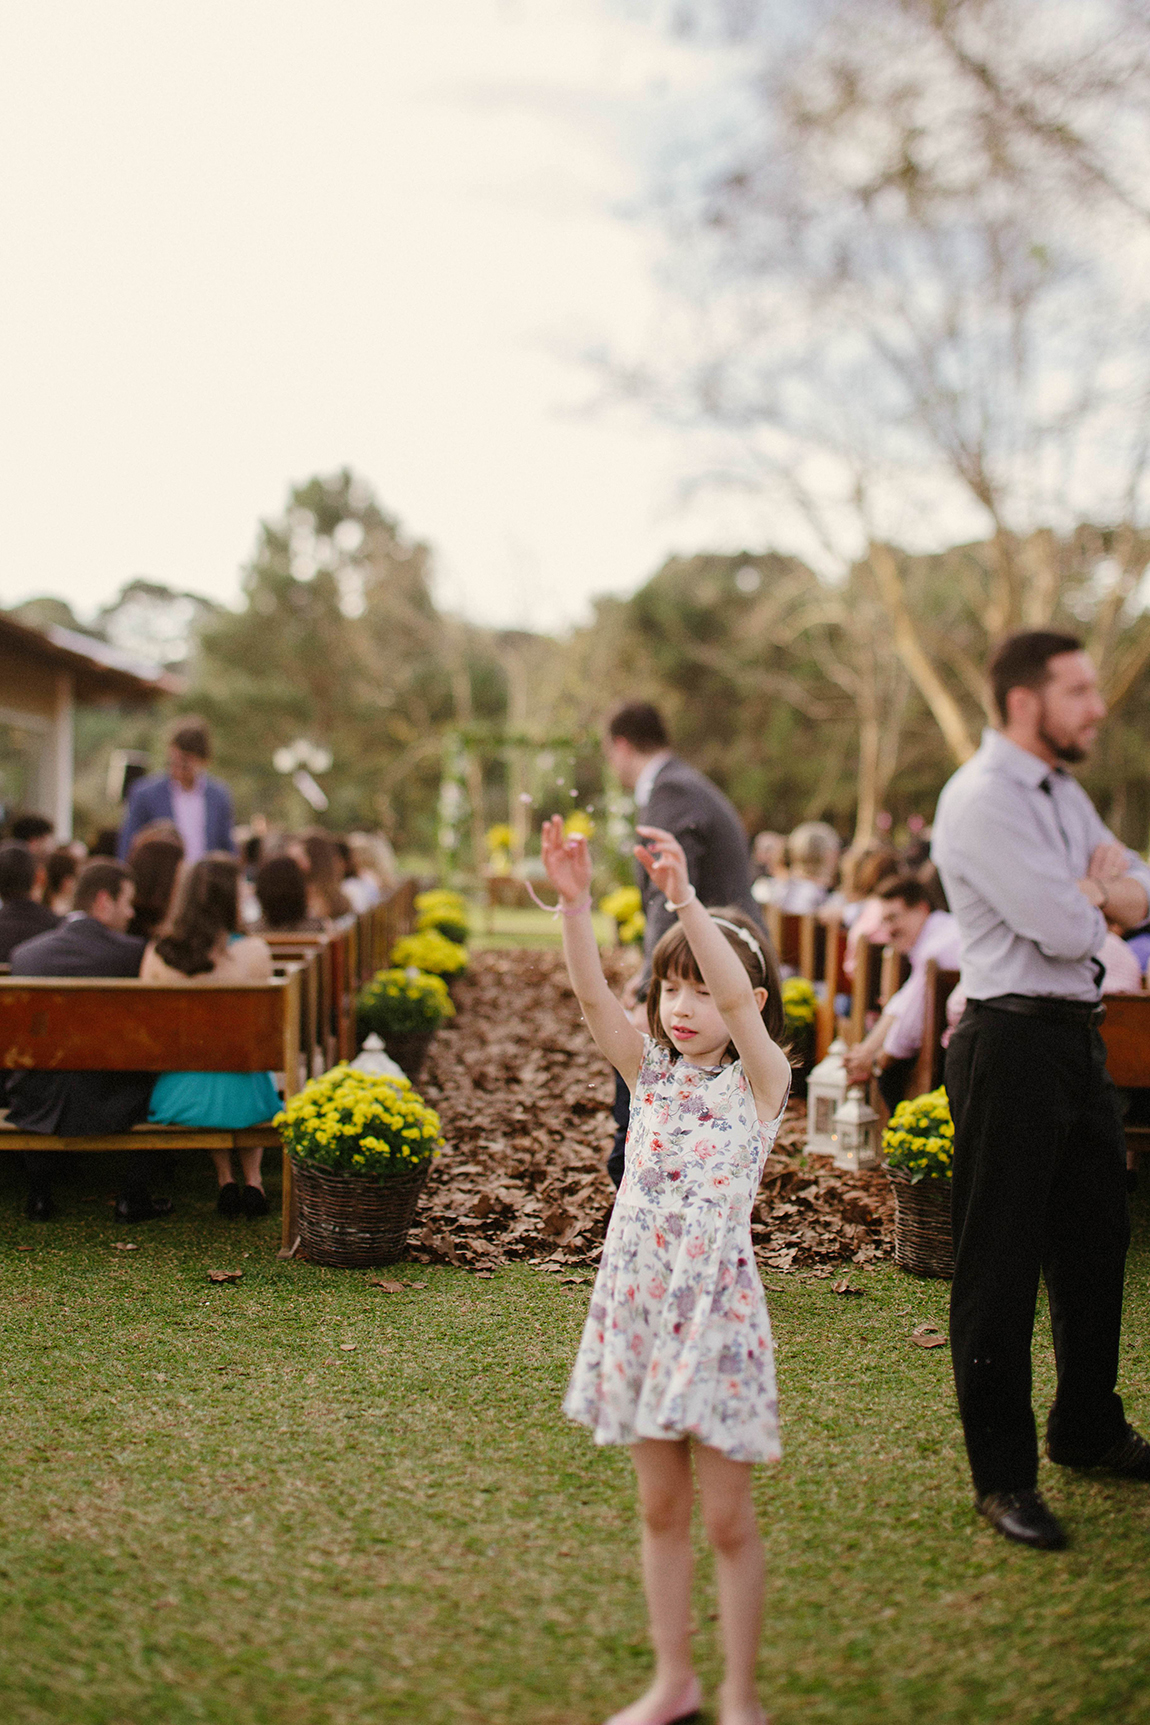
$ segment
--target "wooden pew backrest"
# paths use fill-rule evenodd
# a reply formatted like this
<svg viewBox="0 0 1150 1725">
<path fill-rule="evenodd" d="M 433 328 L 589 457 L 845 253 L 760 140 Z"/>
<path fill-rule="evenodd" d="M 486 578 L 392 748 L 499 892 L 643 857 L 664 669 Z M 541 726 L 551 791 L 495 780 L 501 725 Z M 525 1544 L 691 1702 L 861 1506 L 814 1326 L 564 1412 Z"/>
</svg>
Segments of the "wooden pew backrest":
<svg viewBox="0 0 1150 1725">
<path fill-rule="evenodd" d="M 1107 1051 L 1107 1069 L 1116 1086 L 1131 1089 L 1150 1088 L 1150 993 L 1134 994 L 1113 994 L 1103 997 L 1106 1013 L 1100 1029 Z"/>
<path fill-rule="evenodd" d="M 905 1093 L 908 1099 L 937 1089 L 943 1078 L 944 1051 L 942 1041 L 947 1022 L 946 1011 L 948 1001 L 959 980 L 959 971 L 940 969 L 936 960 L 928 960 L 924 981 L 924 1004 L 923 1037 L 915 1067 Z"/>
<path fill-rule="evenodd" d="M 0 979 L 0 1065 L 7 1069 L 142 1071 L 253 1071 L 286 1070 L 291 1089 L 298 1049 L 299 974 L 295 971 L 255 985 L 157 986 L 130 979 L 70 979 L 9 977 Z"/>
</svg>

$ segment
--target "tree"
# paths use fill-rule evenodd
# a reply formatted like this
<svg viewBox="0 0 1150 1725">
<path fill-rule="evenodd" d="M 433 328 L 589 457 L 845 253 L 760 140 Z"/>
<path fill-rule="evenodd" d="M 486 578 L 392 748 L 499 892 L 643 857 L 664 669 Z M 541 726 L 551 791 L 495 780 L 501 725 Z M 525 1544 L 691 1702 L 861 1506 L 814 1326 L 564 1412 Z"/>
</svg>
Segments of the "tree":
<svg viewBox="0 0 1150 1725">
<path fill-rule="evenodd" d="M 789 515 L 793 533 L 833 583 L 853 570 L 887 618 L 896 651 L 956 760 L 974 748 L 970 688 L 993 637 L 1074 615 L 1087 630 L 1112 705 L 1127 700 L 1150 660 L 1150 623 L 1142 591 L 1150 557 L 1146 416 L 1150 393 L 1150 223 L 1142 170 L 1150 128 L 1150 16 L 1121 0 L 1074 8 L 1009 0 L 837 0 L 802 14 L 749 0 L 738 6 L 678 6 L 675 17 L 742 38 L 748 77 L 740 121 L 702 152 L 702 176 L 682 170 L 663 201 L 701 306 L 688 359 L 671 371 L 633 367 L 632 384 L 667 407 L 722 431 L 731 469 Z M 932 632 L 916 612 L 897 542 L 940 548 L 964 535 L 981 549 L 952 565 L 972 628 L 961 642 Z"/>
<path fill-rule="evenodd" d="M 217 731 L 220 767 L 236 787 L 242 804 L 294 825 L 312 817 L 290 782 L 274 771 L 272 756 L 301 736 L 333 753 L 333 765 L 323 784 L 331 806 L 324 818 L 335 827 L 379 826 L 411 832 L 428 827 L 437 776 L 440 728 L 453 714 L 448 642 L 430 592 L 430 551 L 407 537 L 359 479 L 345 471 L 292 488 L 284 516 L 262 523 L 255 555 L 243 578 L 243 609 L 217 617 L 203 630 L 197 673 L 183 704 L 206 712 Z"/>
</svg>

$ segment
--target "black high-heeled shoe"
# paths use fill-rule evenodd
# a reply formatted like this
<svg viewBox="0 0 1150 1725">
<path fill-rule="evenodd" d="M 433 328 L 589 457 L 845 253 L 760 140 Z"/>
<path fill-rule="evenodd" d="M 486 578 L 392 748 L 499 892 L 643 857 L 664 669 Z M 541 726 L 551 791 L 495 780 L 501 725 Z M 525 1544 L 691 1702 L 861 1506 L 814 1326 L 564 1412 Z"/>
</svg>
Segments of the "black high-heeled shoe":
<svg viewBox="0 0 1150 1725">
<path fill-rule="evenodd" d="M 249 1218 L 256 1218 L 266 1216 L 269 1212 L 269 1205 L 266 1195 L 262 1189 L 249 1184 L 244 1186 L 240 1195 L 243 1213 Z"/>
<path fill-rule="evenodd" d="M 217 1200 L 217 1210 L 220 1215 L 228 1217 L 234 1217 L 244 1214 L 244 1206 L 243 1195 L 239 1186 L 235 1181 L 230 1181 L 220 1187 Z"/>
</svg>

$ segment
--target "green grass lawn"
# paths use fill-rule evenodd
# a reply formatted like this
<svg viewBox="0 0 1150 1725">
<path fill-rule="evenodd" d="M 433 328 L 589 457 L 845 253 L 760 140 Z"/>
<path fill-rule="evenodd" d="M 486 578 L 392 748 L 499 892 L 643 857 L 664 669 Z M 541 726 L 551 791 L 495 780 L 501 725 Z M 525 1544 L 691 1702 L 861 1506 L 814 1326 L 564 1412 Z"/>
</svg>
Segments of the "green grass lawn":
<svg viewBox="0 0 1150 1725">
<path fill-rule="evenodd" d="M 535 907 L 520 909 L 472 904 L 469 913 L 471 928 L 468 944 L 477 949 L 488 948 L 559 947 L 562 943 L 562 932 L 559 919 Z M 613 920 L 596 912 L 593 919 L 599 946 L 612 946 L 615 939 Z M 548 902 L 555 897 L 554 890 L 544 886 L 540 894 Z"/>
<path fill-rule="evenodd" d="M 4 1483 L 0 1561 L 0 1698 L 7 1721 L 77 1725 L 373 1725 L 386 1720 L 448 1725 L 596 1725 L 642 1685 L 648 1666 L 627 1456 L 597 1449 L 558 1412 L 589 1289 L 522 1267 L 482 1280 L 456 1270 L 403 1265 L 390 1274 L 427 1285 L 391 1295 L 369 1285 L 374 1274 L 277 1262 L 275 1222 L 227 1224 L 215 1218 L 207 1159 L 186 1158 L 176 1173 L 177 1215 L 133 1230 L 116 1224 L 102 1201 L 116 1179 L 108 1161 L 79 1157 L 53 1224 L 21 1220 L 22 1179 L 8 1156 L 0 1160 L 0 1258 Z M 1033 1554 L 1005 1544 L 972 1515 L 945 1350 L 923 1352 L 908 1340 L 918 1322 L 944 1323 L 946 1288 L 883 1267 L 853 1274 L 865 1298 L 836 1297 L 828 1282 L 772 1275 L 770 1299 L 779 1340 L 786 1459 L 757 1483 L 771 1575 L 761 1674 L 776 1725 L 934 1725 L 946 1721 L 1150 1720 L 1150 1488 L 1067 1475 L 1044 1464 L 1042 1482 L 1075 1537 L 1067 1554 Z M 1130 1268 L 1123 1384 L 1132 1418 L 1148 1427 L 1150 1228 L 1141 1201 Z M 716 1626 L 706 1563 L 698 1588 L 698 1652 L 710 1691 L 717 1676 Z M 1049 1396 L 1052 1359 L 1044 1336 L 1036 1358 L 1039 1400 Z M 212 1287 L 207 1271 L 238 1268 L 241 1284 Z"/>
</svg>

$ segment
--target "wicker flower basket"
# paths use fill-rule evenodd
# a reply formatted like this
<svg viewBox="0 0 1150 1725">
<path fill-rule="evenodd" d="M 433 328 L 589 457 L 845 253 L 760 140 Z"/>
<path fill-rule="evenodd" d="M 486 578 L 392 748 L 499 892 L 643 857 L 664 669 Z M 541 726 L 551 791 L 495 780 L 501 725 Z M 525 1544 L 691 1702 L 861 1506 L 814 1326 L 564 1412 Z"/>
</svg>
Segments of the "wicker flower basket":
<svg viewBox="0 0 1150 1725">
<path fill-rule="evenodd" d="M 385 1033 L 384 1040 L 386 1051 L 402 1069 L 406 1077 L 414 1083 L 418 1081 L 422 1073 L 431 1044 L 435 1034 L 433 1030 L 402 1033 Z"/>
<path fill-rule="evenodd" d="M 895 1260 L 897 1266 L 917 1276 L 945 1279 L 953 1277 L 954 1267 L 951 1225 L 951 1180 L 942 1178 L 925 1178 L 913 1183 L 902 1171 L 887 1166 L 885 1170 L 891 1183 L 896 1205 Z"/>
<path fill-rule="evenodd" d="M 407 1238 L 428 1173 L 429 1161 L 415 1172 L 380 1183 L 375 1180 L 329 1173 L 292 1158 L 292 1173 L 298 1200 L 299 1235 L 302 1254 L 318 1264 L 353 1267 L 379 1265 L 399 1261 L 406 1251 Z"/>
</svg>

